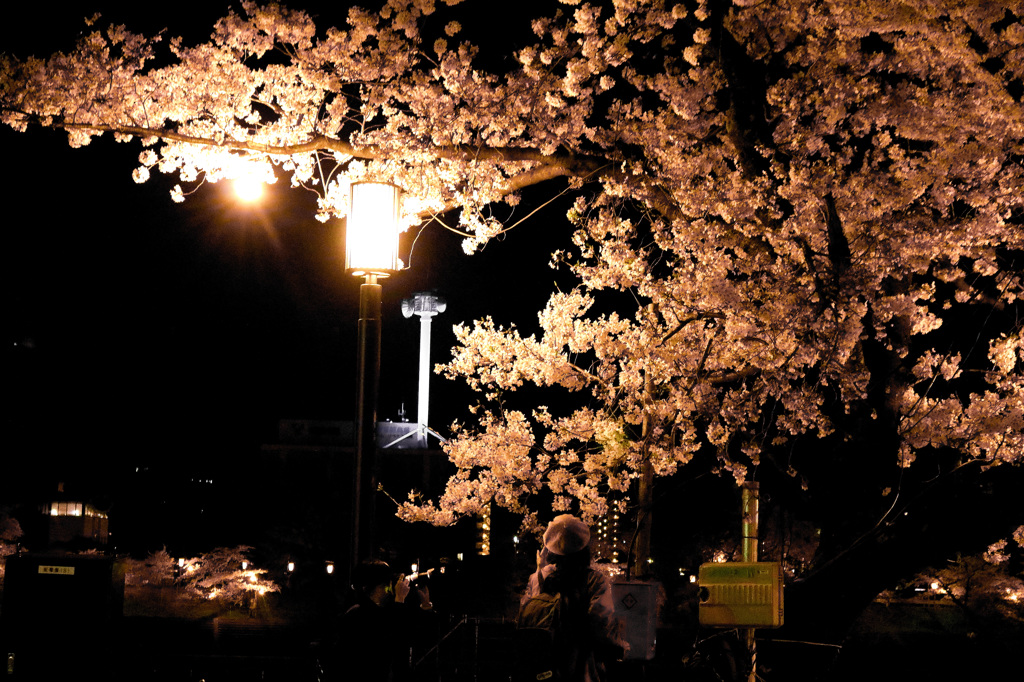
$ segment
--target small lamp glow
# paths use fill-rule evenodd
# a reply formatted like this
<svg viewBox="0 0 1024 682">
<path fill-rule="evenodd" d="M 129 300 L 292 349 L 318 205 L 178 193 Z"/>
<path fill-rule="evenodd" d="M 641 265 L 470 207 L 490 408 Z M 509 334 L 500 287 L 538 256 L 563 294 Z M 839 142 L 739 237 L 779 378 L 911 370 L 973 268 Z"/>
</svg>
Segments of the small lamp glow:
<svg viewBox="0 0 1024 682">
<path fill-rule="evenodd" d="M 383 277 L 398 270 L 398 244 L 401 192 L 397 186 L 386 183 L 359 182 L 351 184 L 350 205 L 346 226 L 346 269 L 358 276 L 369 275 Z"/>
<path fill-rule="evenodd" d="M 287 563 L 287 568 L 288 572 L 293 572 L 295 569 L 295 564 L 292 560 Z"/>
<path fill-rule="evenodd" d="M 326 572 L 329 574 L 333 574 L 334 570 L 334 566 L 333 562 L 327 562 L 326 565 Z"/>
</svg>

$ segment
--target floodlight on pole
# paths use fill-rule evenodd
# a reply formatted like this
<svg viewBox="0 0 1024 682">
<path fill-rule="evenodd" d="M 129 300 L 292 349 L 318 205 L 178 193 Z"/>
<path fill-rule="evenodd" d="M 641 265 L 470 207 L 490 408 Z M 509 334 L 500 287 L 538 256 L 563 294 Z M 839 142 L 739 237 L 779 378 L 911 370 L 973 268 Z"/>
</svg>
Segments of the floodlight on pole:
<svg viewBox="0 0 1024 682">
<path fill-rule="evenodd" d="M 357 368 L 356 432 L 351 554 L 350 565 L 374 555 L 373 533 L 374 514 L 377 402 L 380 368 L 382 289 L 376 279 L 386 277 L 399 269 L 398 254 L 401 189 L 388 183 L 358 182 L 351 185 L 349 213 L 346 224 L 346 270 L 365 279 L 360 288 L 360 307 L 358 327 Z"/>
<path fill-rule="evenodd" d="M 418 437 L 425 445 L 429 429 L 429 392 L 431 321 L 433 317 L 446 310 L 446 303 L 444 299 L 431 293 L 423 292 L 416 292 L 413 297 L 402 301 L 402 313 L 406 318 L 410 318 L 414 315 L 420 316 L 420 345 L 417 418 L 418 426 Z"/>
</svg>

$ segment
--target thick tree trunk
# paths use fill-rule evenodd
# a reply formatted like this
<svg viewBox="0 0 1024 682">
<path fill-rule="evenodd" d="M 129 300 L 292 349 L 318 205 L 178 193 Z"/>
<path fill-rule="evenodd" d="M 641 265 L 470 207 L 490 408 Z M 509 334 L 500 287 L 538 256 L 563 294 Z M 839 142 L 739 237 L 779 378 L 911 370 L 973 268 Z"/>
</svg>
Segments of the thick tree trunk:
<svg viewBox="0 0 1024 682">
<path fill-rule="evenodd" d="M 1020 468 L 1004 466 L 982 471 L 979 465 L 970 465 L 941 476 L 918 491 L 915 499 L 894 520 L 864 534 L 861 540 L 829 557 L 818 557 L 819 568 L 802 580 L 786 586 L 784 627 L 775 631 L 759 631 L 758 637 L 768 641 L 760 649 L 760 661 L 772 672 L 770 680 L 828 680 L 828 671 L 842 655 L 841 648 L 853 624 L 877 595 L 931 567 L 941 567 L 955 555 L 982 552 L 989 544 L 1009 536 L 1024 520 L 1024 511 L 1019 503 L 1019 491 L 1024 488 L 1024 472 Z"/>
</svg>

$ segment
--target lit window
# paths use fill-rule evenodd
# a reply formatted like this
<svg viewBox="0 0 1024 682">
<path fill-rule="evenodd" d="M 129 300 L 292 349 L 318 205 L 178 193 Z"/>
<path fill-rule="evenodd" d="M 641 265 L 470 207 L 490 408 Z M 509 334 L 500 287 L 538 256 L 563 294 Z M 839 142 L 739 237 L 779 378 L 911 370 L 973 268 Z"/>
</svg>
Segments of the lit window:
<svg viewBox="0 0 1024 682">
<path fill-rule="evenodd" d="M 52 516 L 83 516 L 83 504 L 79 502 L 51 502 L 49 514 Z"/>
</svg>

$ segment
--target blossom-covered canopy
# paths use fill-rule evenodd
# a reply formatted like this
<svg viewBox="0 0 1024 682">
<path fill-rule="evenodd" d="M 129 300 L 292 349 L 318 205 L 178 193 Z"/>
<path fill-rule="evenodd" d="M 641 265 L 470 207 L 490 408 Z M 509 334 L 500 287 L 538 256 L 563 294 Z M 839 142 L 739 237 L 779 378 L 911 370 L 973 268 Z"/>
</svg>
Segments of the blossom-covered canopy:
<svg viewBox="0 0 1024 682">
<path fill-rule="evenodd" d="M 991 465 L 1019 462 L 1024 452 L 1024 352 L 1020 322 L 1024 241 L 1024 4 L 966 0 L 794 0 L 790 2 L 621 0 L 552 3 L 549 16 L 503 18 L 533 33 L 512 56 L 487 54 L 486 39 L 460 23 L 456 1 L 387 0 L 379 10 L 352 8 L 338 28 L 317 25 L 306 13 L 248 2 L 218 22 L 209 41 L 195 45 L 161 35 L 144 38 L 118 25 L 90 31 L 68 54 L 0 62 L 0 119 L 20 131 L 38 125 L 65 129 L 73 146 L 106 133 L 143 142 L 135 177 L 143 182 L 153 169 L 178 175 L 177 201 L 197 182 L 252 172 L 318 190 L 320 219 L 345 216 L 349 182 L 370 178 L 403 186 L 409 223 L 455 211 L 470 252 L 504 229 L 489 208 L 496 202 L 517 203 L 524 188 L 555 180 L 575 198 L 569 216 L 575 234 L 552 262 L 576 276 L 576 288 L 555 292 L 539 317 L 541 332 L 527 338 L 495 316 L 459 330 L 459 345 L 441 371 L 480 390 L 483 409 L 445 445 L 458 470 L 439 502 L 406 504 L 402 514 L 445 524 L 494 502 L 531 517 L 536 497 L 592 518 L 629 501 L 635 478 L 670 475 L 700 453 L 710 453 L 740 481 L 767 465 L 814 486 L 813 458 L 878 457 L 907 468 L 919 457 L 941 455 Z M 528 384 L 571 399 L 521 405 L 510 396 Z"/>
</svg>

